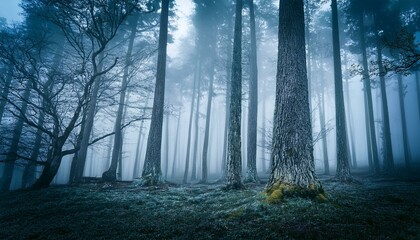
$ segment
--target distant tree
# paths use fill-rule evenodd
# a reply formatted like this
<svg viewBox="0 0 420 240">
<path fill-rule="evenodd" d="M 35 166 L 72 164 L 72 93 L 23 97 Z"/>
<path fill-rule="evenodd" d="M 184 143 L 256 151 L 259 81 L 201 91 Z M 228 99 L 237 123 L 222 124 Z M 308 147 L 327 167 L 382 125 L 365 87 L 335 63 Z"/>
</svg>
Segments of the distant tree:
<svg viewBox="0 0 420 240">
<path fill-rule="evenodd" d="M 161 154 L 162 132 L 164 100 L 165 85 L 166 61 L 168 34 L 168 28 L 169 0 L 162 0 L 160 23 L 159 37 L 158 56 L 157 65 L 156 80 L 152 114 L 145 159 L 142 175 L 143 185 L 157 185 L 162 182 L 161 175 Z"/>
<path fill-rule="evenodd" d="M 282 192 L 279 185 L 286 185 L 292 188 L 301 188 L 304 192 L 311 191 L 317 192 L 321 191 L 321 185 L 315 173 L 310 112 L 308 96 L 308 82 L 306 72 L 305 47 L 304 0 L 298 0 L 296 1 L 279 1 L 280 6 L 279 17 L 278 42 L 278 51 L 276 97 L 274 119 L 271 160 L 271 173 L 266 187 L 269 194 L 279 194 L 275 197 L 281 198 Z"/>
</svg>

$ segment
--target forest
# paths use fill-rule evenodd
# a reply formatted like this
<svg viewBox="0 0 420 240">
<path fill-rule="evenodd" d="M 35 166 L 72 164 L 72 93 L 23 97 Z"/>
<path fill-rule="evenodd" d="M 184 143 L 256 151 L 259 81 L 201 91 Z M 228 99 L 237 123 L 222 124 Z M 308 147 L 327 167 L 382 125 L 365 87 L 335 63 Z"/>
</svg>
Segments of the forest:
<svg viewBox="0 0 420 240">
<path fill-rule="evenodd" d="M 19 7 L 18 21 L 3 17 L 0 10 L 0 239 L 324 239 L 419 239 L 420 232 L 420 0 L 71 0 L 14 0 Z"/>
</svg>

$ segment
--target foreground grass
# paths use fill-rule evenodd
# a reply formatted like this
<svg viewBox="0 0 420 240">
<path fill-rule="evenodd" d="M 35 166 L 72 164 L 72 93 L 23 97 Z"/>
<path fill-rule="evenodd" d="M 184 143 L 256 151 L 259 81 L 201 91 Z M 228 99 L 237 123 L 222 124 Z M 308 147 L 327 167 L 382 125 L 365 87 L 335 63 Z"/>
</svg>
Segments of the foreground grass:
<svg viewBox="0 0 420 240">
<path fill-rule="evenodd" d="M 303 239 L 420 239 L 420 178 L 375 178 L 363 176 L 360 184 L 341 184 L 324 179 L 322 183 L 329 200 L 324 203 L 307 199 L 295 198 L 287 200 L 279 204 L 267 204 L 265 196 L 262 192 L 264 185 L 249 185 L 246 190 L 225 192 L 220 185 L 197 185 L 181 187 L 153 188 L 142 188 L 125 182 L 113 185 L 99 184 L 85 184 L 77 186 L 55 187 L 39 191 L 19 191 L 0 195 L 0 239 L 113 239 L 117 238 L 128 239 Z"/>
</svg>

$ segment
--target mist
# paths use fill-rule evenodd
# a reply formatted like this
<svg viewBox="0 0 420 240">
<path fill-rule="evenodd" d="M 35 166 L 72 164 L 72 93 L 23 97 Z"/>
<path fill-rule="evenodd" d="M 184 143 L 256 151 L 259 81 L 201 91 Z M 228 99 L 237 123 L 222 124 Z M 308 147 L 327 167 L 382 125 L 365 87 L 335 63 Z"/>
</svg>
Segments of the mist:
<svg viewBox="0 0 420 240">
<path fill-rule="evenodd" d="M 331 1 L 217 0 L 125 0 L 73 1 L 21 0 L 18 10 L 10 4 L 0 13 L 0 206 L 12 212 L 0 214 L 2 228 L 11 227 L 0 235 L 5 238 L 28 238 L 35 235 L 41 238 L 206 238 L 271 238 L 280 237 L 324 239 L 349 238 L 393 238 L 414 239 L 420 234 L 418 201 L 420 161 L 420 51 L 420 2 L 408 0 Z M 131 215 L 140 210 L 142 217 L 126 220 L 143 226 L 140 231 L 121 224 L 126 235 L 111 230 L 109 235 L 79 230 L 78 217 L 69 220 L 60 213 L 48 212 L 45 219 L 37 211 L 28 215 L 40 220 L 33 227 L 20 233 L 12 233 L 18 225 L 8 219 L 25 210 L 25 204 L 44 206 L 44 202 L 55 201 L 71 212 L 80 211 L 64 201 L 64 197 L 78 203 L 83 195 L 90 200 L 80 203 L 88 209 L 94 205 L 105 207 L 104 199 L 109 199 L 113 213 Z M 36 233 L 36 228 L 48 225 L 43 220 L 60 215 L 58 226 L 63 232 Z M 347 236 L 345 230 L 327 225 L 340 222 L 352 215 L 354 207 L 359 212 L 344 224 L 349 230 L 362 223 L 364 229 Z M 87 211 L 87 215 L 111 225 L 108 213 Z M 359 206 L 380 206 L 382 201 L 389 202 L 373 221 L 374 212 Z M 386 229 L 399 221 L 405 226 L 392 233 Z M 270 221 L 278 223 L 274 229 L 285 228 L 281 234 L 266 227 Z M 182 208 L 169 219 L 164 208 Z M 207 227 L 186 231 L 195 221 Z M 161 224 L 152 217 L 153 211 L 165 219 Z M 304 223 L 292 224 L 284 219 L 300 218 Z M 147 218 L 152 219 L 149 233 L 145 230 Z M 340 221 L 331 216 L 336 208 Z M 190 209 L 190 203 L 197 204 L 197 209 Z M 219 210 L 213 200 L 223 205 Z M 281 215 L 288 216 L 281 220 L 274 220 Z M 188 224 L 178 224 L 183 218 Z"/>
</svg>

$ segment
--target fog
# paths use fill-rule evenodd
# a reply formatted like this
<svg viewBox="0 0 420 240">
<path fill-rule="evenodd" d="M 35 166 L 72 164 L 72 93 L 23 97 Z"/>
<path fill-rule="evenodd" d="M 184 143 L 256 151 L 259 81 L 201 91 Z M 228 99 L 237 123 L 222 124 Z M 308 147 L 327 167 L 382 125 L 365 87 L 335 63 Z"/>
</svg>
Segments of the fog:
<svg viewBox="0 0 420 240">
<path fill-rule="evenodd" d="M 2 172 L 5 177 L 5 162 L 14 161 L 11 190 L 21 188 L 23 174 L 28 164 L 35 160 L 35 179 L 40 176 L 53 138 L 42 135 L 38 159 L 29 161 L 39 125 L 35 121 L 41 115 L 39 91 L 34 90 L 29 101 L 34 102 L 23 115 L 21 106 L 25 74 L 35 69 L 41 83 L 56 59 L 61 59 L 54 71 L 61 71 L 61 75 L 72 75 L 82 82 L 93 74 L 89 60 L 84 55 L 103 46 L 102 59 L 96 60 L 95 65 L 102 61 L 105 68 L 115 64 L 101 76 L 90 137 L 95 143 L 88 146 L 82 177 L 100 178 L 109 167 L 114 141 L 115 124 L 122 81 L 125 76 L 128 80 L 127 91 L 123 105 L 122 146 L 118 163 L 117 180 L 130 181 L 142 175 L 152 114 L 159 31 L 160 2 L 140 1 L 138 9 L 121 19 L 116 19 L 115 35 L 103 36 L 108 41 L 97 45 L 94 34 L 83 36 L 83 24 L 78 35 L 87 42 L 85 46 L 76 46 L 75 29 L 68 32 L 53 12 L 36 8 L 28 1 L 23 1 L 23 21 L 14 25 L 2 24 L 2 35 L 9 37 L 36 38 L 39 54 L 29 63 L 26 56 L 14 54 L 9 47 L 25 51 L 24 41 L 11 43 L 2 40 L 2 49 L 8 52 L 1 55 L 2 92 L 9 88 L 9 95 L 3 95 L 5 110 L 2 114 Z M 170 182 L 183 183 L 187 154 L 189 154 L 188 183 L 197 183 L 202 177 L 202 162 L 206 125 L 209 120 L 207 167 L 210 182 L 221 180 L 226 156 L 227 135 L 225 131 L 226 117 L 226 82 L 230 80 L 230 69 L 233 34 L 234 3 L 230 1 L 219 2 L 191 1 L 185 0 L 171 3 L 169 10 L 168 45 L 166 66 L 164 115 L 162 124 L 161 177 Z M 417 64 L 397 66 L 405 55 L 393 43 L 400 43 L 396 35 L 414 36 L 418 30 L 418 5 L 415 1 L 380 3 L 380 9 L 376 10 L 357 2 L 345 1 L 339 4 L 339 25 L 348 146 L 348 154 L 352 170 L 363 169 L 369 172 L 369 157 L 366 118 L 363 77 L 359 70 L 362 64 L 356 14 L 363 13 L 370 82 L 372 94 L 373 120 L 379 160 L 382 170 L 384 159 L 384 124 L 379 75 L 384 75 L 386 87 L 393 161 L 398 168 L 404 168 L 408 155 L 413 166 L 419 163 L 420 120 Z M 318 174 L 325 174 L 325 160 L 328 156 L 330 174 L 334 175 L 337 160 L 335 114 L 334 71 L 332 49 L 331 11 L 329 3 L 318 3 L 307 1 L 305 6 L 306 28 L 306 52 L 315 164 Z M 264 178 L 270 173 L 271 139 L 276 95 L 278 2 L 261 0 L 255 2 L 255 10 L 258 77 L 258 100 L 256 166 L 258 175 Z M 247 173 L 249 87 L 251 46 L 249 5 L 245 3 L 242 13 L 242 101 L 241 128 L 242 176 Z M 60 123 L 68 123 L 76 102 L 67 99 L 77 97 L 77 89 L 60 75 L 57 79 L 70 94 L 56 100 L 68 102 L 62 106 L 58 104 Z M 52 183 L 67 184 L 72 181 L 70 175 L 74 154 L 65 154 Z M 62 149 L 78 151 L 77 140 L 85 121 L 82 113 L 75 118 L 76 122 Z M 129 22 L 134 16 L 138 18 L 130 64 L 126 54 L 130 36 Z M 390 63 L 385 73 L 379 72 L 375 41 L 383 47 L 384 59 Z M 17 149 L 10 150 L 13 140 L 11 134 L 20 118 L 24 119 Z M 397 15 L 395 19 L 381 19 L 378 40 L 374 35 L 374 14 Z M 402 119 L 398 85 L 398 74 L 403 74 L 402 78 L 405 119 Z M 207 110 L 210 78 L 214 78 L 211 109 Z M 49 114 L 41 125 L 47 128 L 54 119 Z M 6 87 L 9 74 L 16 84 Z M 7 159 L 11 150 L 18 153 L 14 159 Z M 17 66 L 11 73 L 7 70 L 10 64 Z M 407 139 L 403 136 L 403 121 L 406 127 Z M 400 22 L 398 27 L 387 27 L 396 22 Z M 324 118 L 325 126 L 321 126 L 321 114 Z M 77 71 L 85 71 L 78 78 Z M 194 167 L 197 176 L 192 178 Z M 63 50 L 56 50 L 61 43 Z M 413 36 L 413 44 L 419 43 Z M 45 33 L 41 38 L 35 34 Z M 324 146 L 329 156 L 324 155 Z M 93 98 L 88 96 L 86 104 Z M 194 91 L 196 84 L 201 86 Z"/>
</svg>

